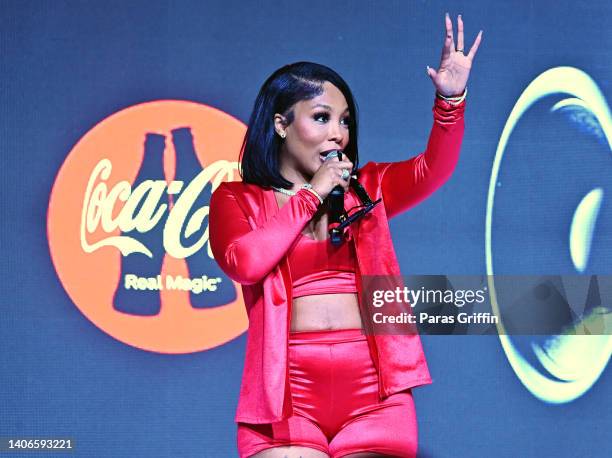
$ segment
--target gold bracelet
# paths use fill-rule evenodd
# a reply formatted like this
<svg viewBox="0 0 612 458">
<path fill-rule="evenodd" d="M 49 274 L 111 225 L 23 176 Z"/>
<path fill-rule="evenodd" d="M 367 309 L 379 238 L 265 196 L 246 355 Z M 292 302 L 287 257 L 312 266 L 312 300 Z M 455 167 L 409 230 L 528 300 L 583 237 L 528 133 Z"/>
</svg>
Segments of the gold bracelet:
<svg viewBox="0 0 612 458">
<path fill-rule="evenodd" d="M 467 95 L 467 85 L 462 95 L 454 97 L 448 97 L 444 96 L 438 92 L 436 92 L 436 96 L 441 99 L 446 101 L 450 104 L 453 105 L 457 105 L 464 101 Z"/>
<path fill-rule="evenodd" d="M 317 197 L 320 202 L 320 204 L 323 204 L 323 200 L 321 196 L 312 188 L 312 185 L 308 186 L 308 184 L 302 186 L 302 189 L 305 189 L 313 194 Z"/>
</svg>

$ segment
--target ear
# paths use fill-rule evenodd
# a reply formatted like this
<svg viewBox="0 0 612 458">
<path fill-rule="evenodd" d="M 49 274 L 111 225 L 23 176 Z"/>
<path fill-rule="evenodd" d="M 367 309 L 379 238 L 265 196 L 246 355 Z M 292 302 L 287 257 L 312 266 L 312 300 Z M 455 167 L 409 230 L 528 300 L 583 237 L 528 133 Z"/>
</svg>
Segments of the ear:
<svg viewBox="0 0 612 458">
<path fill-rule="evenodd" d="M 286 135 L 286 131 L 285 130 L 287 125 L 287 121 L 285 117 L 282 115 L 278 113 L 277 112 L 274 116 L 274 127 L 277 134 L 281 136 Z"/>
</svg>

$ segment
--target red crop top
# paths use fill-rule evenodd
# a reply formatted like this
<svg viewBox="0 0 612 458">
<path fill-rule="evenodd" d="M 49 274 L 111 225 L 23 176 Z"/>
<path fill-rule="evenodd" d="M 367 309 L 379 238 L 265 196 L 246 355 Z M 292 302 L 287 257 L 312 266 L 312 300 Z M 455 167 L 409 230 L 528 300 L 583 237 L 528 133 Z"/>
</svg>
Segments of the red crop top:
<svg viewBox="0 0 612 458">
<path fill-rule="evenodd" d="M 357 293 L 355 274 L 356 276 L 356 254 L 353 240 L 349 229 L 347 239 L 338 247 L 331 244 L 329 240 L 315 240 L 300 234 L 288 254 L 293 284 L 293 298 L 316 294 L 351 293 Z"/>
</svg>

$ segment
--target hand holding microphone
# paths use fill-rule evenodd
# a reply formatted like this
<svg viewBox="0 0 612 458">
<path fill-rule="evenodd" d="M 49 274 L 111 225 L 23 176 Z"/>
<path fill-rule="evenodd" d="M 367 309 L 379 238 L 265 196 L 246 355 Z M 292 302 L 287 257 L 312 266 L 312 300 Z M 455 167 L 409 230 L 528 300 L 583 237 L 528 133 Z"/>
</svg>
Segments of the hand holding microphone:
<svg viewBox="0 0 612 458">
<path fill-rule="evenodd" d="M 316 173 L 311 182 L 315 190 L 318 191 L 316 187 L 319 183 L 318 178 L 325 186 L 326 195 L 321 197 L 327 199 L 327 203 L 329 210 L 329 226 L 330 240 L 333 245 L 340 245 L 343 241 L 344 237 L 343 232 L 339 227 L 341 221 L 341 217 L 345 214 L 344 207 L 344 197 L 345 191 L 348 191 L 353 165 L 341 151 L 335 150 L 328 153 L 323 164 Z"/>
<path fill-rule="evenodd" d="M 363 217 L 375 208 L 383 199 L 380 198 L 373 202 L 367 192 L 357 181 L 352 184 L 362 204 L 361 209 L 351 214 L 346 213 L 344 207 L 344 192 L 348 191 L 353 165 L 340 151 L 335 150 L 328 153 L 322 166 L 318 169 L 310 183 L 317 192 L 327 201 L 329 212 L 329 228 L 330 240 L 332 244 L 338 246 L 344 241 L 344 229 Z"/>
<path fill-rule="evenodd" d="M 339 150 L 333 150 L 327 154 L 325 161 L 319 168 L 311 180 L 310 183 L 315 191 L 325 200 L 335 188 L 336 192 L 344 194 L 349 188 L 350 176 L 353 169 L 353 164 L 343 152 Z"/>
</svg>

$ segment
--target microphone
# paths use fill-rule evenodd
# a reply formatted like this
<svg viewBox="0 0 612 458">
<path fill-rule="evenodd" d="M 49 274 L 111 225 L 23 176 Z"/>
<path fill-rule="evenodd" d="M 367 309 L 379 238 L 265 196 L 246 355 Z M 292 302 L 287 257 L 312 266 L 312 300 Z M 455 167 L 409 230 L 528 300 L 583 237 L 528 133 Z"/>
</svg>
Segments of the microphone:
<svg viewBox="0 0 612 458">
<path fill-rule="evenodd" d="M 338 228 L 341 222 L 341 218 L 344 214 L 344 188 L 337 184 L 328 195 L 329 219 L 329 226 L 330 240 L 333 245 L 338 245 L 342 243 L 343 239 L 343 231 Z M 339 160 L 342 160 L 342 151 L 339 150 L 329 151 L 325 158 L 325 161 L 337 156 Z"/>
</svg>

